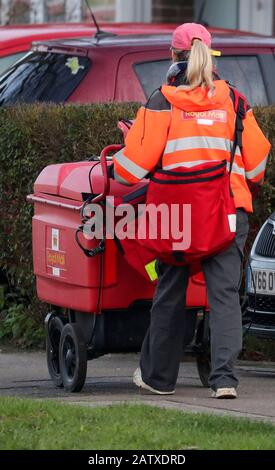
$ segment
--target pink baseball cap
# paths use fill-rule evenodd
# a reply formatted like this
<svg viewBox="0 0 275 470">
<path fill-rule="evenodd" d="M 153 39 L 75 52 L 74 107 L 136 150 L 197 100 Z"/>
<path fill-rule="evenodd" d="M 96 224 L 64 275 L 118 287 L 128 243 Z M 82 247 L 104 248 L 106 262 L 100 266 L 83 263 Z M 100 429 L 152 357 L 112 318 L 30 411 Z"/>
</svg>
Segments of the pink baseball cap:
<svg viewBox="0 0 275 470">
<path fill-rule="evenodd" d="M 172 47 L 176 49 L 188 51 L 191 50 L 193 39 L 199 39 L 210 48 L 212 39 L 211 35 L 207 29 L 203 25 L 195 23 L 185 23 L 175 29 L 172 38 Z"/>
</svg>

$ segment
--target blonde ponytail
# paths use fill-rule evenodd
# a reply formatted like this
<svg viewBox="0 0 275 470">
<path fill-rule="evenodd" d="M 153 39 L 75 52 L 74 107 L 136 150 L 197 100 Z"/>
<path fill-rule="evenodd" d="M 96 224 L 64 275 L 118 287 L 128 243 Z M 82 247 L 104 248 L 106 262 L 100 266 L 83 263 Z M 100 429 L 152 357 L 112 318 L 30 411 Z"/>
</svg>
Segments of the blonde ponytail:
<svg viewBox="0 0 275 470">
<path fill-rule="evenodd" d="M 179 90 L 184 90 L 189 91 L 193 90 L 198 87 L 208 88 L 210 96 L 214 94 L 215 88 L 213 77 L 213 63 L 211 53 L 209 48 L 202 41 L 198 39 L 194 39 L 188 60 L 188 63 L 186 77 L 188 85 L 183 85 L 176 88 Z"/>
</svg>

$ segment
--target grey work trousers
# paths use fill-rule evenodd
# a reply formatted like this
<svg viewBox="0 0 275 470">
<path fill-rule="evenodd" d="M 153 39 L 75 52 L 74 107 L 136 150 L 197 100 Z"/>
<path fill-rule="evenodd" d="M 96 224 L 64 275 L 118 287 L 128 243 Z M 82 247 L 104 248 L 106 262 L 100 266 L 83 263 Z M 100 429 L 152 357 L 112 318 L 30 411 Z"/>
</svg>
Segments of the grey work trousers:
<svg viewBox="0 0 275 470">
<path fill-rule="evenodd" d="M 235 387 L 239 384 L 234 369 L 234 362 L 237 358 L 242 348 L 242 324 L 239 292 L 241 276 L 243 252 L 249 228 L 247 212 L 238 208 L 236 239 L 227 250 L 203 262 L 203 272 L 205 277 L 210 308 L 211 362 L 212 368 L 208 385 L 214 390 L 224 387 Z M 178 375 L 180 362 L 183 350 L 184 326 L 184 310 L 189 274 L 188 267 L 182 267 L 167 265 L 158 260 L 157 267 L 159 278 L 151 312 L 151 322 L 142 346 L 140 364 L 142 377 L 145 383 L 160 391 L 174 391 Z"/>
</svg>

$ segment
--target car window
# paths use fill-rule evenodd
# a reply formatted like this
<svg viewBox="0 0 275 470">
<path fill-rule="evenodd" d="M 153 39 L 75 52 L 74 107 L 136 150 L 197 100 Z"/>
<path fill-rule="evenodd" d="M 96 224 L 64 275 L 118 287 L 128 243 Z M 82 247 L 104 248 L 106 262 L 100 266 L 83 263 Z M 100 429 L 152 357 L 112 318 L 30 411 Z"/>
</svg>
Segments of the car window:
<svg viewBox="0 0 275 470">
<path fill-rule="evenodd" d="M 251 106 L 260 105 L 267 105 L 268 101 L 263 78 L 260 66 L 256 56 L 221 56 L 217 61 L 217 68 L 219 76 L 224 79 L 229 81 L 233 85 L 237 87 L 239 91 L 245 95 L 248 101 Z"/>
<path fill-rule="evenodd" d="M 18 60 L 22 58 L 26 53 L 27 52 L 21 52 L 23 53 L 12 54 L 4 57 L 0 57 L 0 75 L 1 75 L 12 65 Z"/>
<path fill-rule="evenodd" d="M 148 99 L 153 91 L 161 86 L 166 80 L 166 75 L 170 65 L 171 65 L 171 60 L 161 60 L 159 61 L 154 61 L 146 62 L 135 64 L 134 69 L 137 75 L 145 94 Z"/>
<path fill-rule="evenodd" d="M 32 103 L 38 101 L 59 103 L 66 101 L 87 73 L 90 67 L 90 60 L 86 57 L 79 57 L 60 54 L 35 52 L 28 55 L 9 69 L 0 79 L 0 105 L 9 105 L 18 102 Z"/>
<path fill-rule="evenodd" d="M 248 101 L 252 106 L 259 105 L 267 105 L 268 101 L 263 78 L 258 60 L 256 56 L 222 56 L 217 61 L 217 66 L 218 72 L 221 78 L 227 80 L 233 85 L 237 87 L 241 93 L 245 95 Z M 159 61 L 152 61 L 135 64 L 134 68 L 146 96 L 148 98 L 155 89 L 165 82 L 167 71 L 171 63 L 170 60 L 161 60 Z"/>
</svg>

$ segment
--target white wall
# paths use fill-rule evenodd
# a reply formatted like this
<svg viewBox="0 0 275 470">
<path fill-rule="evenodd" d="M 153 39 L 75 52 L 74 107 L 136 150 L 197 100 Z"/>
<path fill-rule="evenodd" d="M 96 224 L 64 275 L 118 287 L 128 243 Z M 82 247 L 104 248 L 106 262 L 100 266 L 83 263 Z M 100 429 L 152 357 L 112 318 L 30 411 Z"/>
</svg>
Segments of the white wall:
<svg viewBox="0 0 275 470">
<path fill-rule="evenodd" d="M 239 13 L 239 21 L 240 29 L 266 35 L 272 35 L 273 31 L 273 12 L 274 4 L 273 0 L 240 0 Z"/>
<path fill-rule="evenodd" d="M 43 0 L 31 0 L 30 5 L 31 6 L 30 11 L 30 23 L 43 23 L 45 19 L 45 5 Z"/>
<path fill-rule="evenodd" d="M 116 21 L 121 22 L 150 22 L 152 19 L 152 0 L 116 0 Z"/>
<path fill-rule="evenodd" d="M 10 1 L 11 0 L 2 0 L 1 3 L 1 24 L 4 25 L 8 23 L 9 19 Z"/>
<path fill-rule="evenodd" d="M 198 14 L 204 2 L 205 6 L 202 21 L 207 22 L 211 26 L 232 29 L 236 29 L 238 25 L 238 0 L 207 0 L 206 2 L 203 0 L 194 0 L 195 18 Z"/>
<path fill-rule="evenodd" d="M 81 0 L 65 0 L 65 11 L 66 21 L 71 22 L 81 22 L 82 20 L 82 9 L 83 1 Z"/>
<path fill-rule="evenodd" d="M 262 34 L 271 35 L 273 32 L 273 16 L 274 0 L 208 0 L 204 2 L 204 0 L 194 0 L 195 14 L 197 16 L 203 3 L 205 4 L 204 14 L 202 20 L 206 21 L 211 26 L 233 29 L 238 29 Z"/>
</svg>

